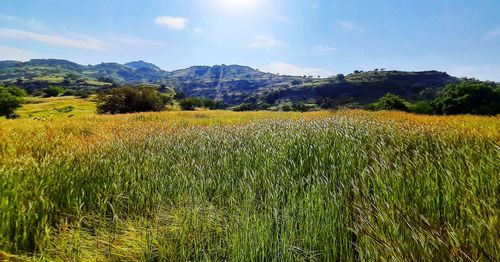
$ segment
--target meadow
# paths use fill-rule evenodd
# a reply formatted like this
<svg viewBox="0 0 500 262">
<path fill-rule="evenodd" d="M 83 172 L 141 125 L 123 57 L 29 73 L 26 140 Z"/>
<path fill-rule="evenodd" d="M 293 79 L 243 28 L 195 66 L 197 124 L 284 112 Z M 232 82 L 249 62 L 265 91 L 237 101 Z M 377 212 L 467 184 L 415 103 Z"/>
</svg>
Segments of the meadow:
<svg viewBox="0 0 500 262">
<path fill-rule="evenodd" d="M 500 255 L 500 117 L 452 116 L 424 116 L 395 112 L 370 112 L 355 110 L 301 113 L 289 112 L 244 112 L 210 111 L 146 113 L 110 116 L 97 116 L 86 111 L 73 117 L 28 118 L 29 112 L 21 110 L 22 119 L 0 121 L 0 259 L 79 261 L 326 261 L 375 260 L 425 261 L 436 260 L 477 261 L 499 261 Z"/>
</svg>

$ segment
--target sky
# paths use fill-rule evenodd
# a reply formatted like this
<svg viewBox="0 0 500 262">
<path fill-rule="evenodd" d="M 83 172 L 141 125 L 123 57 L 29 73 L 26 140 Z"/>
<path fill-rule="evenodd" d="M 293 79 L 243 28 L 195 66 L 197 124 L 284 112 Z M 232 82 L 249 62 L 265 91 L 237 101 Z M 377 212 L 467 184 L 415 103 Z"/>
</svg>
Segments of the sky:
<svg viewBox="0 0 500 262">
<path fill-rule="evenodd" d="M 500 0 L 270 0 L 73 0 L 0 0 L 0 60 L 14 60 L 25 61 L 35 58 L 53 58 L 70 60 L 82 64 L 97 64 L 103 62 L 125 62 L 142 60 L 153 63 L 166 70 L 174 70 L 196 65 L 234 64 L 247 65 L 262 71 L 293 75 L 315 75 L 327 76 L 340 73 L 347 74 L 355 70 L 369 70 L 377 68 L 414 71 L 425 70 L 445 71 L 454 76 L 473 77 L 483 80 L 500 81 Z"/>
</svg>

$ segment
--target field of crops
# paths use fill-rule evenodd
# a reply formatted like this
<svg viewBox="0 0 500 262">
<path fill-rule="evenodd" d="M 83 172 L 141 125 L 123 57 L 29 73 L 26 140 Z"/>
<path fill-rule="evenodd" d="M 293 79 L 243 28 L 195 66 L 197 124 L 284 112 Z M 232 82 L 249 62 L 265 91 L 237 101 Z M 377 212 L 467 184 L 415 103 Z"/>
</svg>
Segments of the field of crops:
<svg viewBox="0 0 500 262">
<path fill-rule="evenodd" d="M 64 261 L 201 261 L 306 261 L 391 260 L 413 261 L 448 260 L 500 261 L 500 117 L 457 116 L 453 117 L 418 116 L 404 113 L 352 111 L 300 113 L 197 111 L 134 114 L 118 116 L 85 116 L 74 118 L 0 120 L 0 258 L 41 259 Z"/>
</svg>

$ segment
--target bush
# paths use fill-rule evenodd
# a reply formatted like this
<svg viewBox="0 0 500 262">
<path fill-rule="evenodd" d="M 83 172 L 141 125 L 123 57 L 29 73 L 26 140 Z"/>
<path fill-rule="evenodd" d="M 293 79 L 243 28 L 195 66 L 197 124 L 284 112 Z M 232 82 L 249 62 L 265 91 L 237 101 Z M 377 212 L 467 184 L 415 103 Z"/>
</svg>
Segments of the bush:
<svg viewBox="0 0 500 262">
<path fill-rule="evenodd" d="M 21 98 L 21 97 L 17 95 L 22 93 L 23 92 L 18 92 L 18 88 L 6 87 L 1 87 L 0 85 L 0 116 L 5 116 L 9 118 L 14 118 L 11 116 L 15 116 L 14 111 L 21 106 L 22 99 Z"/>
<path fill-rule="evenodd" d="M 15 86 L 6 86 L 8 87 L 3 87 L 4 89 L 5 88 L 7 92 L 8 92 L 14 96 L 18 97 L 22 97 L 27 96 L 27 94 L 25 90 Z M 0 87 L 1 88 L 2 88 L 1 86 Z"/>
<path fill-rule="evenodd" d="M 181 100 L 180 99 L 179 103 L 182 110 L 187 110 L 192 111 L 190 110 L 195 110 L 196 107 L 203 107 L 204 105 L 203 100 L 202 100 L 198 98 L 185 98 Z"/>
<path fill-rule="evenodd" d="M 65 89 L 61 87 L 51 86 L 51 87 L 44 89 L 44 97 L 56 97 L 62 94 L 66 91 Z"/>
<path fill-rule="evenodd" d="M 434 111 L 432 105 L 431 107 L 431 102 L 427 101 L 418 101 L 410 107 L 410 111 L 417 114 L 425 114 L 429 115 L 434 114 Z"/>
<path fill-rule="evenodd" d="M 459 114 L 497 115 L 495 114 L 500 114 L 500 88 L 497 84 L 475 81 L 467 81 L 456 84 L 448 85 L 431 104 L 436 113 L 448 115 Z"/>
<path fill-rule="evenodd" d="M 232 108 L 231 109 L 231 110 L 239 112 L 246 111 L 255 111 L 257 109 L 255 105 L 250 103 L 243 103 L 239 105 Z"/>
<path fill-rule="evenodd" d="M 138 112 L 159 111 L 163 110 L 165 104 L 163 99 L 159 93 L 154 88 L 148 87 L 123 87 L 112 89 L 108 92 L 98 96 L 98 106 L 97 104 L 98 113 L 103 114 L 103 113 L 116 114 L 133 113 Z"/>
<path fill-rule="evenodd" d="M 84 99 L 89 97 L 91 92 L 88 90 L 81 89 L 81 90 L 76 91 L 75 96 L 80 97 L 78 98 L 82 98 Z"/>
<path fill-rule="evenodd" d="M 77 91 L 72 89 L 68 89 L 61 95 L 66 96 L 75 96 L 77 93 Z"/>
<path fill-rule="evenodd" d="M 391 110 L 404 111 L 408 112 L 410 110 L 409 109 L 406 104 L 406 101 L 404 100 L 400 97 L 396 95 L 388 93 L 376 102 L 369 105 L 368 104 L 368 109 L 371 110 Z"/>
</svg>

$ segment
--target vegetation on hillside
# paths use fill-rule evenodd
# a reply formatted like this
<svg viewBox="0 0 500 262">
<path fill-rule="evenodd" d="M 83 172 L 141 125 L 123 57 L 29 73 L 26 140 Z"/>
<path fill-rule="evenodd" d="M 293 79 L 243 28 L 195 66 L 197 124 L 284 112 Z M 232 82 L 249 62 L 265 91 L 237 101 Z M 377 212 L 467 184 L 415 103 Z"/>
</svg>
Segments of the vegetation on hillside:
<svg viewBox="0 0 500 262">
<path fill-rule="evenodd" d="M 449 115 L 456 114 L 467 114 L 490 115 L 500 114 L 500 85 L 489 83 L 474 81 L 467 81 L 452 85 L 447 86 L 437 98 L 431 103 L 436 113 Z"/>
<path fill-rule="evenodd" d="M 498 203 L 500 122 L 498 117 L 448 116 L 420 116 L 396 112 L 373 112 L 355 111 L 298 113 L 197 111 L 193 112 L 172 112 L 56 119 L 48 122 L 27 120 L 0 121 L 0 244 L 1 256 L 7 258 L 14 253 L 18 259 L 28 256 L 43 260 L 142 261 L 146 260 L 191 261 L 255 261 L 422 260 L 500 260 L 499 212 Z"/>
<path fill-rule="evenodd" d="M 199 97 L 220 101 L 230 106 L 236 106 L 243 103 L 252 104 L 258 108 L 263 108 L 259 104 L 268 104 L 272 107 L 287 108 L 286 103 L 321 104 L 326 99 L 330 99 L 334 107 L 350 105 L 355 102 L 361 105 L 372 103 L 387 93 L 392 93 L 410 101 L 433 99 L 445 85 L 458 82 L 460 80 L 444 73 L 435 71 L 411 72 L 377 70 L 364 72 L 358 71 L 345 76 L 341 74 L 322 79 L 317 79 L 311 76 L 283 76 L 264 72 L 244 66 L 234 65 L 199 66 L 168 72 L 152 64 L 141 61 L 127 63 L 123 65 L 115 63 L 104 63 L 93 66 L 83 66 L 65 60 L 45 59 L 35 59 L 27 62 L 0 61 L 0 81 L 20 86 L 32 93 L 50 86 L 58 86 L 73 90 L 97 90 L 118 85 L 136 85 L 149 84 L 173 88 L 191 97 Z"/>
</svg>

